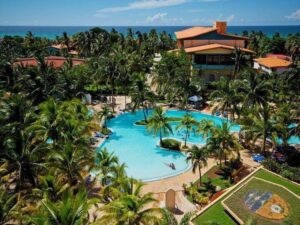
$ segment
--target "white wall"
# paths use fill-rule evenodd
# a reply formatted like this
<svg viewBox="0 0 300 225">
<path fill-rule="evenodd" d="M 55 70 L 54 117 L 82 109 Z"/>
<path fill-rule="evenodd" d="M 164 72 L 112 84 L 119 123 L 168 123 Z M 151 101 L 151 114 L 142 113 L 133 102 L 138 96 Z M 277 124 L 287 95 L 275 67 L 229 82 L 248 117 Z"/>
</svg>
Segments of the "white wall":
<svg viewBox="0 0 300 225">
<path fill-rule="evenodd" d="M 264 71 L 268 73 L 269 74 L 273 73 L 271 72 L 273 71 L 269 68 L 263 66 L 256 62 L 254 62 L 254 67 L 253 65 L 254 69 L 259 69 Z"/>
<path fill-rule="evenodd" d="M 254 64 L 253 68 L 255 69 L 259 69 L 264 71 L 268 73 L 269 74 L 271 74 L 273 71 L 269 68 L 263 66 L 256 62 L 254 62 Z M 279 74 L 280 74 L 288 70 L 290 68 L 285 67 L 282 67 L 274 69 L 274 72 L 278 73 Z"/>
</svg>

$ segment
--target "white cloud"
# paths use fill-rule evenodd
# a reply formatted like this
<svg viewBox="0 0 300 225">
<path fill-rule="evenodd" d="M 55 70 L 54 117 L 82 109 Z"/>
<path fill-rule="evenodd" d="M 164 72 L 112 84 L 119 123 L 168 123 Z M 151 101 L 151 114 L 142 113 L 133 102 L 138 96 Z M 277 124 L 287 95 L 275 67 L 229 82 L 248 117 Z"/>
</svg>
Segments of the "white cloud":
<svg viewBox="0 0 300 225">
<path fill-rule="evenodd" d="M 235 16 L 233 13 L 232 15 L 228 16 L 225 20 L 225 21 L 230 22 L 232 22 L 234 20 Z"/>
<path fill-rule="evenodd" d="M 152 16 L 148 16 L 147 18 L 147 22 L 154 22 L 158 20 L 163 20 L 167 14 L 168 13 L 158 13 Z"/>
<path fill-rule="evenodd" d="M 300 20 L 300 9 L 297 10 L 289 15 L 285 17 L 288 19 L 295 20 Z"/>
<path fill-rule="evenodd" d="M 226 17 L 222 14 L 219 14 L 219 17 L 218 15 L 217 20 L 231 22 L 235 19 L 235 15 L 233 14 L 230 15 Z"/>
<path fill-rule="evenodd" d="M 98 10 L 98 13 L 109 13 L 126 11 L 131 10 L 148 9 L 152 9 L 165 7 L 178 5 L 183 4 L 189 1 L 190 0 L 140 0 L 142 1 L 137 1 L 129 3 L 128 5 L 124 6 L 117 7 L 105 8 Z"/>
<path fill-rule="evenodd" d="M 160 25 L 183 25 L 185 22 L 183 18 L 173 18 L 167 17 L 167 13 L 158 13 L 152 16 L 148 16 L 146 19 L 145 24 L 147 25 L 151 24 Z"/>
</svg>

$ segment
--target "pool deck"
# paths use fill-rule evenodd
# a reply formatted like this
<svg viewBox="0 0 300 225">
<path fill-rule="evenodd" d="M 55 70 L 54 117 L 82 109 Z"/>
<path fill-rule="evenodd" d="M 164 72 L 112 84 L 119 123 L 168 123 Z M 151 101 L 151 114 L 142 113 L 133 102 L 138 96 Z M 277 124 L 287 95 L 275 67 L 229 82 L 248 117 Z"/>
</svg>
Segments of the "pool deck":
<svg viewBox="0 0 300 225">
<path fill-rule="evenodd" d="M 170 189 L 176 189 L 176 191 L 183 191 L 183 184 L 188 184 L 195 181 L 199 178 L 199 175 L 197 171 L 193 173 L 192 169 L 191 169 L 186 172 L 176 176 L 159 180 L 155 181 L 147 182 L 145 182 L 145 186 L 143 188 L 143 193 L 151 192 L 154 193 L 164 193 Z M 254 168 L 259 166 L 261 165 L 257 163 L 252 160 L 249 152 L 245 150 L 240 151 L 243 163 L 248 165 L 249 166 Z M 202 171 L 202 175 L 206 173 L 211 168 L 216 165 L 216 160 L 212 158 L 209 158 L 208 161 L 207 166 L 202 168 L 201 173 Z"/>
<path fill-rule="evenodd" d="M 147 193 L 152 192 L 154 197 L 159 201 L 154 206 L 161 207 L 165 207 L 165 197 L 166 193 L 169 189 L 173 189 L 176 193 L 176 205 L 180 211 L 184 213 L 197 210 L 195 206 L 185 198 L 183 191 L 183 184 L 189 184 L 196 181 L 199 177 L 198 170 L 194 173 L 191 169 L 183 173 L 176 176 L 162 179 L 156 181 L 146 182 L 142 189 L 142 193 Z M 255 168 L 261 165 L 255 162 L 251 158 L 251 153 L 245 149 L 240 151 L 242 161 L 250 167 Z M 115 96 L 116 101 L 116 105 L 115 110 L 117 114 L 121 113 L 121 109 L 125 109 L 125 105 L 124 96 Z M 212 158 L 209 158 L 206 167 L 203 167 L 201 171 L 203 176 L 210 168 L 216 165 L 216 160 Z M 208 114 L 212 114 L 212 107 L 206 107 L 203 111 L 193 110 L 194 111 L 200 112 Z M 102 108 L 103 104 L 99 104 L 91 107 L 98 113 Z M 97 141 L 94 147 L 98 146 L 103 143 L 106 139 L 102 138 Z M 182 216 L 182 213 L 174 216 L 179 220 Z M 130 102 L 129 98 L 126 103 Z M 168 109 L 168 107 L 166 106 L 163 108 Z"/>
</svg>

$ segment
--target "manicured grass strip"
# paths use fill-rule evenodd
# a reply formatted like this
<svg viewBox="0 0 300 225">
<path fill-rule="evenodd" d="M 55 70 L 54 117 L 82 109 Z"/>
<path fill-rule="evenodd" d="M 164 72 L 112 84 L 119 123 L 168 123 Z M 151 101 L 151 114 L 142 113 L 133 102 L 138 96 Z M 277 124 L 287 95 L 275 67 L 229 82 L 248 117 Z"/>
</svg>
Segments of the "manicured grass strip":
<svg viewBox="0 0 300 225">
<path fill-rule="evenodd" d="M 227 213 L 226 213 L 221 204 L 221 203 L 220 199 L 219 201 L 198 217 L 193 221 L 194 224 L 201 225 L 210 224 L 213 222 L 214 222 L 221 225 L 235 225 L 238 223 L 235 223 Z"/>
<path fill-rule="evenodd" d="M 265 170 L 260 170 L 255 174 L 255 178 L 256 177 L 275 183 L 276 183 L 283 186 L 287 188 L 299 196 L 300 196 L 300 186 L 297 185 L 273 174 Z"/>
</svg>

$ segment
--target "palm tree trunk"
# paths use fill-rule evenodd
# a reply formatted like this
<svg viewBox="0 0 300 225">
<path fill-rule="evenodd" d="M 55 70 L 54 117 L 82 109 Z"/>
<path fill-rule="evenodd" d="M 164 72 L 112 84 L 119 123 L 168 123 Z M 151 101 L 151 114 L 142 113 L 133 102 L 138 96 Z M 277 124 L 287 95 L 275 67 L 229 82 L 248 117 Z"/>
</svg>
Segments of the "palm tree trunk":
<svg viewBox="0 0 300 225">
<path fill-rule="evenodd" d="M 125 95 L 124 98 L 125 96 L 124 105 L 125 103 L 124 108 L 125 106 L 124 111 L 126 109 L 127 101 L 126 102 L 127 98 L 126 100 L 127 96 L 125 93 Z"/>
<path fill-rule="evenodd" d="M 145 110 L 145 107 L 143 105 L 143 110 L 144 120 L 147 124 L 147 118 Z"/>
<path fill-rule="evenodd" d="M 202 177 L 201 168 L 202 167 L 198 166 L 199 174 L 199 187 L 201 187 L 202 183 Z"/>
<path fill-rule="evenodd" d="M 265 149 L 266 141 L 266 133 L 264 130 L 263 137 L 262 150 L 263 154 L 266 155 Z"/>
<path fill-rule="evenodd" d="M 160 145 L 162 142 L 162 133 L 160 128 Z"/>
<path fill-rule="evenodd" d="M 185 144 L 187 144 L 188 132 L 188 127 L 186 130 L 185 140 L 184 145 L 184 147 L 188 146 Z"/>
<path fill-rule="evenodd" d="M 111 98 L 112 96 L 111 102 L 112 100 L 112 104 L 113 114 L 115 112 L 115 108 L 114 97 L 114 91 L 115 87 L 114 83 L 114 79 L 113 78 L 111 82 L 113 83 L 111 83 L 112 87 L 112 95 Z"/>
</svg>

